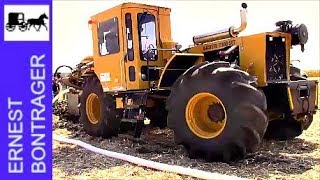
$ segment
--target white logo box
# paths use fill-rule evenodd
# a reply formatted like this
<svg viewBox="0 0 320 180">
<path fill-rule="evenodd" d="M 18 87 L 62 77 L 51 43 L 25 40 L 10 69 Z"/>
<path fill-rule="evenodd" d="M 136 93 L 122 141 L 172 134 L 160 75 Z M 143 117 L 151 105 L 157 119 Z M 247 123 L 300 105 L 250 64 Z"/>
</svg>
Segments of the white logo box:
<svg viewBox="0 0 320 180">
<path fill-rule="evenodd" d="M 7 41 L 49 41 L 50 39 L 50 25 L 49 21 L 50 17 L 50 12 L 49 5 L 4 5 L 4 40 Z M 14 30 L 10 32 L 6 28 L 8 21 L 9 16 L 8 18 L 9 13 L 23 13 L 24 15 L 24 21 L 26 24 L 28 19 L 37 19 L 43 14 L 45 14 L 48 18 L 49 19 L 44 19 L 45 24 L 47 28 L 47 29 L 43 26 L 41 26 L 39 31 L 35 30 L 40 26 L 36 25 L 35 28 L 31 26 L 30 30 L 21 31 L 19 30 L 19 26 L 16 26 Z M 21 16 L 19 16 L 20 20 Z"/>
</svg>

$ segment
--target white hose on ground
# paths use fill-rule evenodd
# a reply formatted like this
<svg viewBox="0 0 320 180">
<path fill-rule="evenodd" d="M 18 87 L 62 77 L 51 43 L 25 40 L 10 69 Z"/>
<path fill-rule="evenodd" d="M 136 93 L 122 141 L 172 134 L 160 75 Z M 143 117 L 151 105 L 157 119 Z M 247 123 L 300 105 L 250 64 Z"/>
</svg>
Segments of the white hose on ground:
<svg viewBox="0 0 320 180">
<path fill-rule="evenodd" d="M 218 179 L 225 180 L 229 179 L 231 180 L 244 179 L 234 176 L 224 175 L 222 174 L 203 171 L 184 167 L 175 165 L 171 165 L 147 160 L 133 156 L 115 152 L 106 150 L 99 148 L 93 146 L 84 142 L 80 141 L 81 140 L 70 139 L 57 135 L 53 134 L 53 139 L 57 141 L 76 145 L 80 146 L 84 148 L 93 152 L 97 153 L 113 158 L 118 159 L 149 168 L 167 172 L 190 176 L 203 179 Z"/>
<path fill-rule="evenodd" d="M 186 175 L 194 177 L 203 179 L 226 180 L 228 179 L 233 180 L 244 179 L 234 176 L 224 175 L 222 174 L 203 171 L 184 167 L 175 165 L 171 165 L 147 160 L 133 156 L 106 150 L 104 149 L 98 148 L 86 143 L 79 140 L 73 139 L 68 138 L 53 134 L 53 140 L 61 142 L 66 143 L 77 145 L 93 152 L 101 154 L 107 156 L 111 158 L 119 159 L 125 161 L 141 166 L 162 171 L 174 173 L 182 175 Z M 63 91 L 62 91 L 53 99 L 53 103 L 57 100 L 59 95 L 61 96 L 62 95 L 70 91 L 67 89 Z"/>
</svg>

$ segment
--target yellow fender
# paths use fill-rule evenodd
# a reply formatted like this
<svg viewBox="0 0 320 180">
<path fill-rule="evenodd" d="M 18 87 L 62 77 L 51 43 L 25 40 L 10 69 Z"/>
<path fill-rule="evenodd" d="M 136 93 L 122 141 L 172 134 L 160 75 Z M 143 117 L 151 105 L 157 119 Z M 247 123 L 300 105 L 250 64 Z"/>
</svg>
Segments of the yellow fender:
<svg viewBox="0 0 320 180">
<path fill-rule="evenodd" d="M 188 53 L 175 53 L 168 61 L 163 69 L 159 79 L 157 87 L 160 89 L 170 88 L 178 77 L 184 73 L 187 70 L 194 65 L 200 63 L 204 61 L 204 56 L 202 53 L 198 54 Z"/>
</svg>

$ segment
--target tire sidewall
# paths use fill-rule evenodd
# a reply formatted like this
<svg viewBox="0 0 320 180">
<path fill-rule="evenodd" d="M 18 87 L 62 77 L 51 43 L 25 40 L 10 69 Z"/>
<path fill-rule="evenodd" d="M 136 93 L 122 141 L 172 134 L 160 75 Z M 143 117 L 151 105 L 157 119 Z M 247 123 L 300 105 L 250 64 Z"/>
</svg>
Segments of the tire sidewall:
<svg viewBox="0 0 320 180">
<path fill-rule="evenodd" d="M 222 89 L 223 85 L 220 84 L 228 82 L 217 82 L 213 80 L 213 78 L 209 80 L 205 79 L 197 79 L 193 82 L 192 80 L 188 81 L 183 87 L 190 89 L 188 91 L 180 92 L 184 94 L 180 97 L 183 97 L 179 104 L 182 106 L 176 106 L 174 111 L 172 111 L 175 118 L 177 116 L 175 128 L 179 124 L 180 127 L 175 129 L 175 131 L 186 139 L 192 141 L 188 143 L 194 144 L 207 146 L 208 145 L 216 147 L 219 146 L 223 146 L 226 141 L 226 139 L 233 138 L 241 134 L 238 134 L 240 126 L 236 124 L 239 123 L 234 116 L 233 110 L 234 110 L 235 103 L 232 103 L 232 97 L 231 89 Z M 185 113 L 186 107 L 189 100 L 195 95 L 199 93 L 204 93 L 206 92 L 212 94 L 218 97 L 221 101 L 225 107 L 227 116 L 226 124 L 222 132 L 217 136 L 213 138 L 207 139 L 201 138 L 194 134 L 190 129 L 186 122 Z M 199 86 L 195 85 L 195 81 L 197 85 Z"/>
<path fill-rule="evenodd" d="M 91 78 L 90 81 L 86 82 L 83 89 L 82 94 L 80 98 L 81 105 L 80 110 L 80 120 L 88 131 L 90 133 L 98 136 L 103 134 L 106 127 L 104 120 L 106 115 L 106 114 L 102 112 L 106 111 L 102 108 L 104 108 L 104 95 L 102 91 L 102 88 L 94 87 L 96 86 L 94 82 L 95 80 L 96 79 L 92 77 L 88 77 Z M 93 93 L 97 95 L 99 100 L 100 106 L 100 118 L 97 124 L 93 124 L 89 121 L 86 110 L 86 103 L 88 96 L 92 93 Z"/>
</svg>

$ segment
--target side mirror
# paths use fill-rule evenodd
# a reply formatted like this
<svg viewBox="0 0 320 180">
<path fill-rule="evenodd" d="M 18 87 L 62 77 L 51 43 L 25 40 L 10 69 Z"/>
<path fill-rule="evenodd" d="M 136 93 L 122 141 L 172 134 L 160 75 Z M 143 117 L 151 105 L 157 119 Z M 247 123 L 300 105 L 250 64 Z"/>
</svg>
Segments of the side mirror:
<svg viewBox="0 0 320 180">
<path fill-rule="evenodd" d="M 182 48 L 182 45 L 178 44 L 176 44 L 175 47 L 178 51 L 179 50 Z"/>
</svg>

